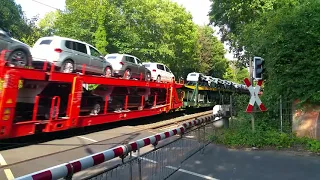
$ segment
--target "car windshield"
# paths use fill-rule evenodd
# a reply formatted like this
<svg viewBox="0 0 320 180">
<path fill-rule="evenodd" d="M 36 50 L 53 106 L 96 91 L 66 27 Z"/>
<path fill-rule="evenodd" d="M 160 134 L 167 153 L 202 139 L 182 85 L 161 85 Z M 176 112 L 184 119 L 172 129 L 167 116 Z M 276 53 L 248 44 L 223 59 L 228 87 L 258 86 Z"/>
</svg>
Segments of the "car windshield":
<svg viewBox="0 0 320 180">
<path fill-rule="evenodd" d="M 146 67 L 150 67 L 150 64 L 142 64 Z"/>
</svg>

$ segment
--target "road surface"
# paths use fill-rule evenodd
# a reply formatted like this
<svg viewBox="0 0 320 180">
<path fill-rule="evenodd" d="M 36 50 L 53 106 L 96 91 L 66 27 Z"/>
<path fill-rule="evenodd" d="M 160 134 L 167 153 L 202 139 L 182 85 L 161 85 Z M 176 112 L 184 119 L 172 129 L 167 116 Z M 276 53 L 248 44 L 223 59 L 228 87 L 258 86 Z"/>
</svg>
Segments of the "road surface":
<svg viewBox="0 0 320 180">
<path fill-rule="evenodd" d="M 316 156 L 304 156 L 296 155 L 296 153 L 290 152 L 266 151 L 256 151 L 234 150 L 214 145 L 210 145 L 206 147 L 204 154 L 198 153 L 189 159 L 182 165 L 181 170 L 170 177 L 169 180 L 201 180 L 205 179 L 220 180 L 293 180 L 320 180 L 320 157 Z"/>
</svg>

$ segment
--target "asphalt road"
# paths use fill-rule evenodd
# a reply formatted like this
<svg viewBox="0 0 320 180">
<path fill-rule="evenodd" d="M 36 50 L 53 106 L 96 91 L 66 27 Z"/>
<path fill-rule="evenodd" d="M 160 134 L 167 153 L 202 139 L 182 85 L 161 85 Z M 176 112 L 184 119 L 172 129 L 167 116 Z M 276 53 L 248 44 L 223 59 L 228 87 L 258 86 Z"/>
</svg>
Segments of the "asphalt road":
<svg viewBox="0 0 320 180">
<path fill-rule="evenodd" d="M 168 146 L 159 150 L 161 152 L 156 152 L 141 156 L 141 163 L 142 179 L 164 179 L 158 177 L 162 175 L 167 175 L 177 170 L 173 175 L 168 178 L 170 180 L 201 180 L 205 179 L 214 180 L 289 180 L 320 180 L 320 156 L 312 156 L 305 153 L 282 151 L 237 150 L 211 144 L 206 147 L 202 155 L 200 151 L 184 162 L 178 170 L 179 162 L 174 161 L 186 149 L 191 146 L 197 145 L 196 137 L 190 135 L 187 140 L 182 140 L 188 143 L 179 143 Z M 108 172 L 108 179 L 129 179 L 130 169 L 130 165 L 127 164 Z M 110 164 L 102 164 L 97 167 L 76 175 L 74 179 L 95 173 L 121 162 L 118 160 Z M 138 179 L 138 161 L 132 162 L 132 169 L 133 179 Z M 151 150 L 153 148 L 149 147 L 140 152 L 143 153 Z M 179 137 L 175 137 L 162 143 L 163 144 Z M 137 157 L 137 152 L 133 154 Z"/>
<path fill-rule="evenodd" d="M 178 171 L 179 163 L 173 161 L 179 154 L 179 148 L 184 149 L 188 146 L 173 146 L 161 153 L 153 153 L 141 157 L 141 165 L 142 179 L 164 179 L 159 177 L 162 175 L 165 176 L 177 170 L 173 175 L 168 178 L 170 180 L 201 180 L 205 179 L 212 180 L 295 180 L 320 180 L 320 157 L 316 156 L 312 156 L 300 155 L 294 152 L 268 151 L 260 151 L 252 150 L 252 151 L 228 149 L 223 147 L 210 144 L 205 149 L 203 153 L 199 152 L 194 155 L 182 164 Z M 98 176 L 99 177 L 104 177 L 107 175 L 108 179 L 129 179 L 130 169 L 130 165 L 126 164 L 113 170 Z M 75 179 L 82 178 L 86 176 L 94 174 L 112 166 L 121 163 L 118 159 L 108 164 L 103 164 L 91 169 L 75 175 Z M 138 162 L 133 160 L 132 169 L 133 179 L 138 179 Z M 150 147 L 142 152 L 145 152 L 153 149 Z M 192 140 L 196 143 L 195 139 Z"/>
<path fill-rule="evenodd" d="M 266 151 L 253 151 L 235 150 L 213 145 L 209 145 L 205 150 L 204 154 L 198 153 L 189 159 L 182 165 L 181 170 L 176 173 L 169 178 L 171 180 L 176 180 L 180 179 L 187 180 L 199 180 L 203 179 L 224 180 L 303 180 L 320 180 L 320 157 L 316 156 L 302 156 L 292 152 Z"/>
</svg>

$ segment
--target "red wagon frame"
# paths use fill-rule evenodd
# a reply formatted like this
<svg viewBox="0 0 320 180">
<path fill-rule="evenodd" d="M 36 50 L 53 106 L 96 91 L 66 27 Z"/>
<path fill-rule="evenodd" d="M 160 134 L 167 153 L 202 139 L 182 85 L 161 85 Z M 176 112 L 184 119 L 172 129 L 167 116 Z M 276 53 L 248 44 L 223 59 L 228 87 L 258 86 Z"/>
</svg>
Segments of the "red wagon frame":
<svg viewBox="0 0 320 180">
<path fill-rule="evenodd" d="M 148 81 L 142 81 L 142 75 L 139 80 L 129 80 L 114 78 L 108 78 L 100 76 L 86 75 L 85 72 L 85 66 L 83 66 L 82 73 L 78 74 L 72 73 L 63 73 L 54 71 L 54 64 L 52 64 L 49 73 L 47 70 L 47 63 L 45 63 L 43 69 L 32 69 L 13 67 L 7 66 L 3 53 L 0 59 L 0 79 L 3 79 L 3 86 L 0 92 L 0 139 L 5 139 L 36 134 L 36 130 L 44 133 L 61 131 L 73 128 L 77 128 L 102 124 L 144 117 L 152 116 L 163 113 L 167 113 L 183 106 L 183 102 L 181 97 L 176 90 L 183 87 L 183 82 L 175 82 L 174 80 L 170 83 L 163 83 Z M 160 105 L 156 103 L 157 98 L 155 95 L 153 107 L 148 109 L 136 110 L 113 113 L 107 113 L 105 106 L 102 114 L 97 115 L 79 116 L 81 98 L 82 94 L 82 86 L 84 83 L 89 84 L 95 84 L 112 86 L 135 87 L 143 87 L 161 89 L 166 89 L 166 102 Z M 36 117 L 38 106 L 39 96 L 35 96 L 34 110 L 32 119 L 20 122 L 14 122 L 15 111 L 18 94 L 19 84 L 20 80 L 28 81 L 51 82 L 72 83 L 72 90 L 69 96 L 67 111 L 67 116 L 63 118 L 58 118 L 58 113 L 52 117 L 51 114 L 49 120 L 37 120 Z M 55 105 L 60 105 L 60 97 L 57 96 L 52 99 L 51 109 Z M 141 102 L 143 106 L 144 96 L 141 96 Z M 129 99 L 127 95 L 125 99 Z M 107 98 L 105 102 L 109 102 Z"/>
</svg>

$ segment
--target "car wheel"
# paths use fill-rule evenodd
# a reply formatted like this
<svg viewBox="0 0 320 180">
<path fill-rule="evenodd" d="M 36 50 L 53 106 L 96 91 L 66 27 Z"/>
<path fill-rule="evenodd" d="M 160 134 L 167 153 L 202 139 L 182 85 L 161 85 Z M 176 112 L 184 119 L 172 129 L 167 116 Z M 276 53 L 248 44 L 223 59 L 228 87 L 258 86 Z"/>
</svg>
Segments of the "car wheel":
<svg viewBox="0 0 320 180">
<path fill-rule="evenodd" d="M 123 110 L 124 105 L 121 103 L 117 103 L 116 107 L 115 108 L 115 112 L 119 112 Z"/>
<path fill-rule="evenodd" d="M 98 115 L 99 114 L 101 110 L 101 106 L 100 103 L 97 102 L 97 104 L 96 102 L 92 109 L 90 115 Z"/>
<path fill-rule="evenodd" d="M 104 76 L 108 78 L 111 77 L 112 77 L 112 69 L 110 67 L 106 67 L 104 71 Z"/>
<path fill-rule="evenodd" d="M 156 80 L 157 82 L 161 82 L 161 76 L 159 75 Z"/>
<path fill-rule="evenodd" d="M 152 74 L 148 73 L 146 75 L 146 81 L 151 81 L 151 75 Z"/>
<path fill-rule="evenodd" d="M 171 80 L 173 82 L 175 82 L 175 77 L 172 77 Z"/>
<path fill-rule="evenodd" d="M 10 55 L 8 59 L 9 65 L 13 65 L 19 67 L 23 67 L 27 65 L 28 63 L 28 58 L 27 54 L 24 51 L 18 50 L 14 51 L 10 54 Z"/>
<path fill-rule="evenodd" d="M 124 80 L 125 79 L 129 79 L 127 80 L 131 79 L 131 73 L 130 69 L 126 69 L 123 75 Z"/>
<path fill-rule="evenodd" d="M 144 108 L 144 106 L 140 106 L 139 105 L 138 110 L 143 110 Z"/>
<path fill-rule="evenodd" d="M 64 62 L 61 68 L 61 72 L 66 73 L 70 73 L 74 72 L 75 68 L 74 70 L 74 64 L 71 60 L 68 60 L 64 61 Z"/>
</svg>

